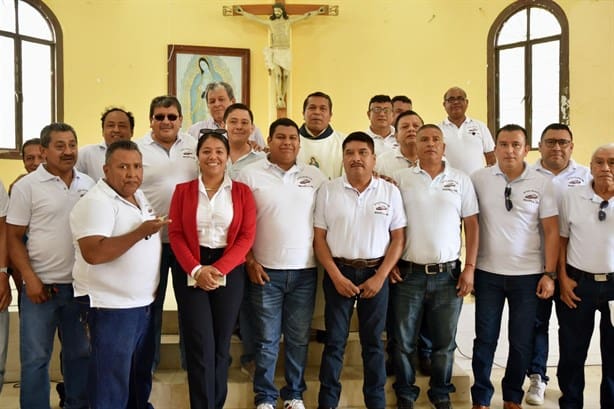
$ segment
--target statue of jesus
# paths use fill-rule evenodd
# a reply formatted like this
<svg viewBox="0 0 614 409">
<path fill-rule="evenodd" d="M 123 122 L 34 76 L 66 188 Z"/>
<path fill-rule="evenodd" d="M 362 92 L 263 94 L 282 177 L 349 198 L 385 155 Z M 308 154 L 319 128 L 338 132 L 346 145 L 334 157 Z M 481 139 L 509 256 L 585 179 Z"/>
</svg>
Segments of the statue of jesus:
<svg viewBox="0 0 614 409">
<path fill-rule="evenodd" d="M 243 16 L 253 21 L 268 26 L 270 33 L 270 46 L 264 49 L 265 63 L 270 75 L 273 75 L 275 79 L 276 101 L 277 108 L 285 108 L 289 74 L 291 67 L 290 32 L 290 28 L 293 23 L 306 19 L 315 15 L 323 13 L 323 8 L 305 13 L 305 14 L 290 18 L 286 12 L 284 4 L 280 3 L 275 3 L 272 7 L 272 15 L 266 20 L 247 12 L 240 6 L 233 7 L 235 13 Z"/>
</svg>

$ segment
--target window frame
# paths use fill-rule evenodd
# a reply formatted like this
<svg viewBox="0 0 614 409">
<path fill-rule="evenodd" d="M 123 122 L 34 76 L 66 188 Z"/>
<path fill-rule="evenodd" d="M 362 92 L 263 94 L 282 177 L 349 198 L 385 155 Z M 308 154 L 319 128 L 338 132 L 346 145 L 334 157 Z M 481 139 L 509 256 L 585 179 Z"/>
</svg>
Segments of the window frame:
<svg viewBox="0 0 614 409">
<path fill-rule="evenodd" d="M 525 122 L 524 126 L 527 131 L 531 150 L 537 150 L 533 146 L 534 137 L 540 138 L 540 135 L 532 135 L 532 102 L 531 49 L 533 45 L 560 39 L 559 48 L 559 115 L 558 122 L 569 125 L 570 102 L 569 65 L 569 27 L 567 18 L 562 8 L 552 0 L 517 0 L 502 11 L 497 17 L 489 30 L 487 42 L 487 87 L 488 127 L 496 131 L 504 124 L 499 124 L 499 67 L 498 50 L 505 49 L 523 47 L 525 56 Z M 551 13 L 557 20 L 561 28 L 561 34 L 537 39 L 530 39 L 528 35 L 526 40 L 500 46 L 496 44 L 500 32 L 505 22 L 518 12 L 531 8 L 541 8 Z M 530 12 L 527 21 L 527 30 L 530 24 Z"/>
<path fill-rule="evenodd" d="M 16 6 L 15 21 L 15 32 L 0 30 L 0 36 L 13 39 L 14 45 L 15 85 L 14 92 L 16 96 L 15 113 L 15 149 L 7 149 L 0 152 L 0 159 L 21 159 L 21 147 L 24 141 L 22 122 L 23 115 L 22 100 L 22 77 L 21 42 L 25 41 L 50 46 L 50 58 L 52 70 L 50 79 L 51 93 L 51 117 L 53 121 L 62 121 L 64 116 L 63 55 L 63 35 L 61 26 L 58 19 L 49 7 L 41 0 L 13 0 Z M 53 40 L 46 40 L 21 34 L 19 34 L 19 12 L 17 5 L 19 1 L 27 3 L 39 12 L 44 19 L 49 25 L 53 36 Z"/>
</svg>

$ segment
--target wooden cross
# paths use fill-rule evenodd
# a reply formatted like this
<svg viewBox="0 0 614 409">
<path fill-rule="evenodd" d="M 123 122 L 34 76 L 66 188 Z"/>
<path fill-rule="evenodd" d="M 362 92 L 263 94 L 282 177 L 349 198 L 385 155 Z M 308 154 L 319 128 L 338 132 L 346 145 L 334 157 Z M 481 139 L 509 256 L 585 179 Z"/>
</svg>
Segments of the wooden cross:
<svg viewBox="0 0 614 409">
<path fill-rule="evenodd" d="M 271 16 L 275 4 L 282 4 L 287 15 L 303 15 L 315 13 L 318 15 L 338 16 L 338 6 L 331 6 L 320 4 L 286 4 L 284 0 L 278 0 L 270 4 L 259 4 L 227 6 L 223 6 L 223 16 L 242 16 L 244 12 L 252 15 L 251 20 L 259 20 L 254 16 Z M 289 71 L 281 72 L 285 77 L 281 78 L 279 71 L 277 71 L 277 85 L 282 84 L 282 91 L 275 95 L 282 95 L 277 97 L 277 116 L 278 118 L 287 116 L 286 100 L 285 95 L 285 90 L 287 86 L 287 78 Z M 289 50 L 288 46 L 284 44 L 284 48 Z M 303 19 L 300 16 L 298 20 Z M 282 82 L 286 79 L 286 83 Z"/>
<path fill-rule="evenodd" d="M 287 14 L 303 14 L 315 10 L 322 9 L 322 12 L 318 15 L 338 16 L 339 11 L 339 7 L 336 5 L 331 6 L 322 4 L 286 4 L 284 0 L 280 0 L 270 4 L 262 4 L 240 5 L 247 12 L 257 15 L 271 15 L 273 4 L 280 3 L 284 5 Z M 235 6 L 223 6 L 223 16 L 239 16 L 240 14 L 236 13 L 236 9 L 239 5 Z"/>
</svg>

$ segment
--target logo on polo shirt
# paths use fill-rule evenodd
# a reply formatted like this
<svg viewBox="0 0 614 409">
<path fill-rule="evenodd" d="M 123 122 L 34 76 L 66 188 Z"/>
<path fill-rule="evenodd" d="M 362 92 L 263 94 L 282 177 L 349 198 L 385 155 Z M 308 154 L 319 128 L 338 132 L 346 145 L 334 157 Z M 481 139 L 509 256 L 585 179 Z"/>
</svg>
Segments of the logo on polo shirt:
<svg viewBox="0 0 614 409">
<path fill-rule="evenodd" d="M 379 214 L 387 216 L 389 213 L 390 204 L 383 202 L 376 202 L 374 205 L 374 214 Z"/>
<path fill-rule="evenodd" d="M 448 191 L 456 193 L 458 193 L 459 189 L 459 185 L 458 181 L 449 179 L 448 180 L 444 180 L 442 183 L 442 190 L 444 191 Z"/>
<path fill-rule="evenodd" d="M 479 128 L 476 126 L 470 126 L 467 128 L 467 132 L 473 136 L 479 135 Z"/>
<path fill-rule="evenodd" d="M 540 195 L 538 191 L 534 190 L 528 190 L 523 192 L 523 201 L 535 204 L 539 204 L 540 199 Z"/>
<path fill-rule="evenodd" d="M 83 197 L 88 191 L 88 189 L 79 189 L 78 191 L 79 197 Z"/>
<path fill-rule="evenodd" d="M 311 177 L 307 176 L 302 176 L 298 178 L 297 179 L 297 186 L 300 187 L 313 187 L 313 181 Z"/>
<path fill-rule="evenodd" d="M 585 184 L 584 179 L 580 178 L 582 177 L 575 176 L 573 176 L 569 178 L 567 182 L 568 187 L 575 187 L 580 186 Z"/>
<path fill-rule="evenodd" d="M 188 148 L 184 148 L 181 152 L 181 157 L 185 159 L 196 159 L 195 153 L 193 149 Z"/>
</svg>

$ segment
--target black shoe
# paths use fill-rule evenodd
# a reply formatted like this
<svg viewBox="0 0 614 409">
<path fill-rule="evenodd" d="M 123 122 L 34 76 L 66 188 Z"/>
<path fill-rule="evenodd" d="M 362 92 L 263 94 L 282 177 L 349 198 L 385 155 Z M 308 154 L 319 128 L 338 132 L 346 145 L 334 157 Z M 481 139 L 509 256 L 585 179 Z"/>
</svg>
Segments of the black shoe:
<svg viewBox="0 0 614 409">
<path fill-rule="evenodd" d="M 398 398 L 397 401 L 397 408 L 400 409 L 413 409 L 414 407 L 414 401 L 408 399 L 402 398 Z"/>
<path fill-rule="evenodd" d="M 64 407 L 65 403 L 65 386 L 63 382 L 59 382 L 56 386 L 56 390 L 59 396 L 59 407 L 62 408 Z"/>
<path fill-rule="evenodd" d="M 420 356 L 419 359 L 419 370 L 423 376 L 431 376 L 431 360 L 429 356 Z"/>
<path fill-rule="evenodd" d="M 433 403 L 432 403 L 435 409 L 453 409 L 452 405 L 450 401 L 439 401 L 441 402 Z"/>
</svg>

